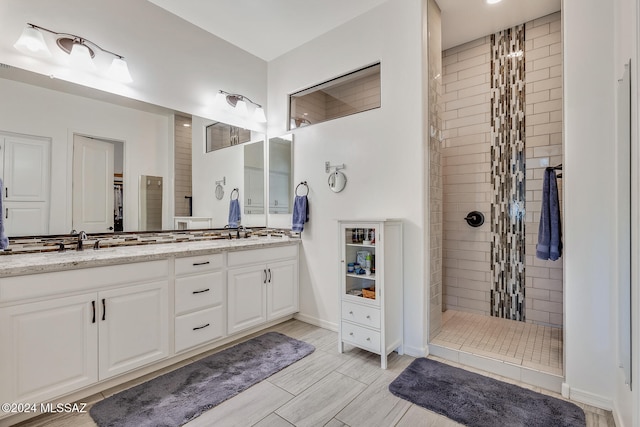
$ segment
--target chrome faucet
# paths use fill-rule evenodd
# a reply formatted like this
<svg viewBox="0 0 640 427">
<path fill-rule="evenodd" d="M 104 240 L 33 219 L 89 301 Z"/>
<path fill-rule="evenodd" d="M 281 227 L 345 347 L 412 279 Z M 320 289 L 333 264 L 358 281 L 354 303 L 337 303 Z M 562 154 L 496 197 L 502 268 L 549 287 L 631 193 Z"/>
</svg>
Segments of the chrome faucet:
<svg viewBox="0 0 640 427">
<path fill-rule="evenodd" d="M 78 234 L 77 247 L 75 248 L 79 251 L 82 251 L 83 249 L 83 241 L 86 240 L 87 240 L 87 235 L 85 231 L 80 231 Z"/>
</svg>

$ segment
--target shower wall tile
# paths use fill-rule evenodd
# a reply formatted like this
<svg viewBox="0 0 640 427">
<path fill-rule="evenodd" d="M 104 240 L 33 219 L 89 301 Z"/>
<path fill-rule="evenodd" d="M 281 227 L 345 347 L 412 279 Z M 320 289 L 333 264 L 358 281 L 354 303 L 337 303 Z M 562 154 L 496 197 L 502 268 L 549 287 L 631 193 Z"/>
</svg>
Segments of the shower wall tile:
<svg viewBox="0 0 640 427">
<path fill-rule="evenodd" d="M 442 213 L 443 217 L 443 304 L 448 308 L 488 315 L 491 303 L 483 297 L 490 291 L 490 230 L 487 223 L 478 229 L 471 229 L 463 219 L 470 210 L 480 210 L 488 220 L 491 200 L 490 169 L 490 37 L 487 36 L 443 52 L 442 61 L 443 70 L 442 115 L 446 140 L 442 151 L 443 197 Z M 546 161 L 550 165 L 562 163 L 562 50 L 560 33 L 561 21 L 559 12 L 525 23 L 526 162 L 525 265 L 525 316 L 527 322 L 562 326 L 562 258 L 555 262 L 535 259 L 535 249 L 540 213 L 542 180 Z M 562 178 L 558 182 L 562 204 Z M 481 115 L 486 115 L 486 121 L 479 122 Z"/>
</svg>

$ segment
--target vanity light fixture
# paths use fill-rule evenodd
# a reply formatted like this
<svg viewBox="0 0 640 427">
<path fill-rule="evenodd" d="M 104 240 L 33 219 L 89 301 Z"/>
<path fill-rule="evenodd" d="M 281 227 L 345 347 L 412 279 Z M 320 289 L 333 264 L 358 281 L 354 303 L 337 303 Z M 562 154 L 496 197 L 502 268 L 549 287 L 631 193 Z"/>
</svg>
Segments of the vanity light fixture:
<svg viewBox="0 0 640 427">
<path fill-rule="evenodd" d="M 261 123 L 266 123 L 266 116 L 263 107 L 245 96 L 238 94 L 232 94 L 219 89 L 218 95 L 217 93 L 215 103 L 220 109 L 228 105 L 238 114 L 244 117 L 248 118 L 250 114 L 249 111 L 249 104 L 255 108 L 251 116 L 254 121 Z"/>
<path fill-rule="evenodd" d="M 28 22 L 19 39 L 13 46 L 21 52 L 31 56 L 50 57 L 51 53 L 48 48 L 43 36 L 42 31 L 58 36 L 56 43 L 60 49 L 70 55 L 70 64 L 75 68 L 80 68 L 92 71 L 96 69 L 93 59 L 97 50 L 113 56 L 112 62 L 107 74 L 111 79 L 126 83 L 130 83 L 133 81 L 129 72 L 127 64 L 123 56 L 107 50 L 101 47 L 95 43 L 83 37 L 68 33 L 57 32 L 29 23 Z"/>
<path fill-rule="evenodd" d="M 503 0 L 485 0 L 486 3 L 491 5 L 492 4 L 496 4 L 502 1 Z"/>
</svg>

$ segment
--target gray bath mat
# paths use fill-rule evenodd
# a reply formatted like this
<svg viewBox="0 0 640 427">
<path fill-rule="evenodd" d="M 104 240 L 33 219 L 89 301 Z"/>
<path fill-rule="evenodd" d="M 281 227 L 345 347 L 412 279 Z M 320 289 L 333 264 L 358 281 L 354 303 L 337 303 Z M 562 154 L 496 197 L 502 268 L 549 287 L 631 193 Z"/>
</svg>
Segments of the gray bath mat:
<svg viewBox="0 0 640 427">
<path fill-rule="evenodd" d="M 312 353 L 315 349 L 312 345 L 275 332 L 270 332 L 234 346 L 100 401 L 91 408 L 90 413 L 94 420 L 100 427 L 151 426 L 180 426 L 197 417 L 209 409 L 232 397 L 295 362 Z"/>
<path fill-rule="evenodd" d="M 413 361 L 388 387 L 392 394 L 465 425 L 477 427 L 515 426 L 532 427 L 561 427 L 585 426 L 585 415 L 582 409 L 574 404 L 520 387 L 425 358 L 420 358 Z"/>
</svg>

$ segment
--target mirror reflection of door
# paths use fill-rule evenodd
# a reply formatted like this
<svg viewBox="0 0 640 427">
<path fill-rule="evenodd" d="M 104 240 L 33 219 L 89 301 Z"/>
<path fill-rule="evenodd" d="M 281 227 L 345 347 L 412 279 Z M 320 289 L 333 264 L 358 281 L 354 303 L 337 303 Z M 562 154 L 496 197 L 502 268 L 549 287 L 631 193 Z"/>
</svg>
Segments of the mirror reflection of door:
<svg viewBox="0 0 640 427">
<path fill-rule="evenodd" d="M 84 231 L 88 233 L 106 233 L 114 231 L 114 225 L 117 219 L 122 220 L 122 186 L 121 175 L 122 155 L 120 154 L 119 168 L 120 174 L 120 198 L 116 196 L 116 186 L 114 180 L 114 161 L 117 144 L 121 154 L 122 143 L 74 135 L 73 154 L 73 177 L 72 182 L 73 192 L 72 229 L 79 231 Z"/>
</svg>

